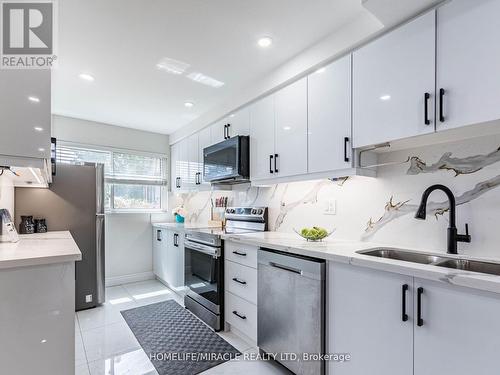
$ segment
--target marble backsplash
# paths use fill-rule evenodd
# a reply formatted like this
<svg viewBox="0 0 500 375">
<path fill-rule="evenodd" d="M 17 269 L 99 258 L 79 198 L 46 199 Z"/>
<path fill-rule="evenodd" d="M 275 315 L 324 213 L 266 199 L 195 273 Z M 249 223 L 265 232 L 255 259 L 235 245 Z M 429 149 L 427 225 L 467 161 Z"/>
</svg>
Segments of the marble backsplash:
<svg viewBox="0 0 500 375">
<path fill-rule="evenodd" d="M 321 180 L 280 184 L 269 187 L 235 186 L 232 191 L 206 191 L 195 193 L 171 194 L 169 201 L 170 208 L 182 205 L 188 212 L 187 222 L 205 225 L 210 217 L 210 200 L 222 196 L 229 196 L 229 205 L 239 206 L 254 205 L 269 207 L 269 229 L 275 231 L 293 232 L 293 230 L 314 225 L 336 230 L 332 237 L 345 240 L 367 240 L 393 246 L 418 248 L 424 250 L 445 252 L 446 246 L 446 230 L 448 223 L 448 206 L 445 194 L 437 191 L 430 195 L 427 220 L 423 221 L 413 218 L 422 193 L 428 186 L 439 183 L 450 187 L 457 198 L 457 227 L 460 233 L 464 232 L 465 223 L 469 223 L 472 240 L 471 244 L 459 243 L 459 251 L 470 255 L 500 258 L 500 231 L 496 230 L 500 222 L 500 135 L 469 139 L 459 142 L 441 144 L 401 151 L 379 153 L 379 164 L 392 164 L 378 168 L 378 178 L 354 177 L 337 181 Z"/>
</svg>

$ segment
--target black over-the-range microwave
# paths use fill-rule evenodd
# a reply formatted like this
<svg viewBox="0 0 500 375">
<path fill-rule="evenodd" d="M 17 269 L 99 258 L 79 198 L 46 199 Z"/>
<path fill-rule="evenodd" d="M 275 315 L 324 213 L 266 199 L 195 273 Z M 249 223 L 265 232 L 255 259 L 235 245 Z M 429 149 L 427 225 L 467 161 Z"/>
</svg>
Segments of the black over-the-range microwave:
<svg viewBox="0 0 500 375">
<path fill-rule="evenodd" d="M 209 182 L 218 183 L 241 183 L 249 181 L 249 136 L 236 136 L 205 148 L 203 152 L 204 157 L 203 164 L 204 180 Z"/>
</svg>

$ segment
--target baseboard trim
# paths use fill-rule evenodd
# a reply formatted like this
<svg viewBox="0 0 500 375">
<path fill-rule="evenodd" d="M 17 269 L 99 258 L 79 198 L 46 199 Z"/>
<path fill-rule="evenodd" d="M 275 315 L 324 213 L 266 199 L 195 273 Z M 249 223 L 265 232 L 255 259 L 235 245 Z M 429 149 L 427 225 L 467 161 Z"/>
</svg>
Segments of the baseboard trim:
<svg viewBox="0 0 500 375">
<path fill-rule="evenodd" d="M 105 279 L 105 283 L 106 287 L 115 286 L 128 283 L 143 281 L 155 279 L 155 277 L 152 271 L 147 271 L 149 272 L 144 272 L 140 273 L 125 275 L 121 276 L 109 277 Z"/>
</svg>

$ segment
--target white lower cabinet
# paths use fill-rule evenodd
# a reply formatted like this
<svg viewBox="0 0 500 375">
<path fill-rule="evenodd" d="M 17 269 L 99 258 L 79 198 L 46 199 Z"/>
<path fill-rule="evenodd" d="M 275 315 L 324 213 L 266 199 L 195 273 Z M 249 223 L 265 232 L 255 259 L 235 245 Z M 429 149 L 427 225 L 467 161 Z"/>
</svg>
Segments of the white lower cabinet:
<svg viewBox="0 0 500 375">
<path fill-rule="evenodd" d="M 367 269 L 339 263 L 330 262 L 329 267 L 327 324 L 329 341 L 327 349 L 328 353 L 343 353 L 351 355 L 351 360 L 344 362 L 328 362 L 329 374 L 342 375 L 359 375 L 363 374 L 378 375 L 413 375 L 413 321 L 411 317 L 412 303 L 411 293 L 412 285 L 411 277 Z M 409 317 L 408 321 L 402 321 L 402 293 L 404 285 L 408 285 L 406 305 Z"/>
<path fill-rule="evenodd" d="M 172 288 L 182 288 L 184 285 L 184 256 L 183 233 L 171 230 L 154 227 L 153 236 L 153 272 L 155 276 Z"/>
<path fill-rule="evenodd" d="M 500 330 L 500 296 L 498 295 L 392 273 L 338 263 L 330 262 L 328 288 L 328 353 L 349 353 L 352 359 L 346 362 L 329 362 L 329 373 L 337 375 L 403 375 L 407 374 L 420 375 L 438 374 L 443 375 L 487 375 L 495 373 L 499 365 L 498 357 Z"/>
<path fill-rule="evenodd" d="M 166 265 L 166 252 L 165 237 L 165 230 L 160 228 L 154 227 L 153 230 L 153 272 L 155 276 L 165 281 Z"/>
<path fill-rule="evenodd" d="M 500 349 L 500 296 L 494 294 L 446 285 L 442 283 L 425 280 L 415 279 L 415 302 L 417 306 L 418 288 L 422 288 L 421 299 L 421 311 L 422 325 L 414 328 L 415 356 L 415 375 L 439 374 L 444 375 L 490 375 L 498 372 L 500 365 L 499 353 Z"/>
<path fill-rule="evenodd" d="M 257 306 L 249 302 L 238 296 L 226 291 L 225 294 L 225 321 L 256 343 L 257 340 Z"/>
<path fill-rule="evenodd" d="M 245 339 L 249 339 L 256 345 L 257 338 L 257 247 L 246 245 L 242 245 L 235 242 L 225 241 L 224 245 L 225 259 L 224 266 L 225 306 L 224 310 L 225 322 L 229 323 L 232 331 L 234 327 L 238 332 L 243 334 Z"/>
</svg>

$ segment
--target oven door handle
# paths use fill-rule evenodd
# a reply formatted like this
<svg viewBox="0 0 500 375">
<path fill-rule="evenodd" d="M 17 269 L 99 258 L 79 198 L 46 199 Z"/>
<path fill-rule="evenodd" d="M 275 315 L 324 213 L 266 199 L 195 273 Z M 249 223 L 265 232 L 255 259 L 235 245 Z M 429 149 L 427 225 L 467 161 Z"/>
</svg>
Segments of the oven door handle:
<svg viewBox="0 0 500 375">
<path fill-rule="evenodd" d="M 189 240 L 185 240 L 184 245 L 185 249 L 189 249 L 202 253 L 209 255 L 216 259 L 216 258 L 220 257 L 220 248 L 218 247 L 214 247 L 208 246 L 190 241 Z"/>
</svg>

